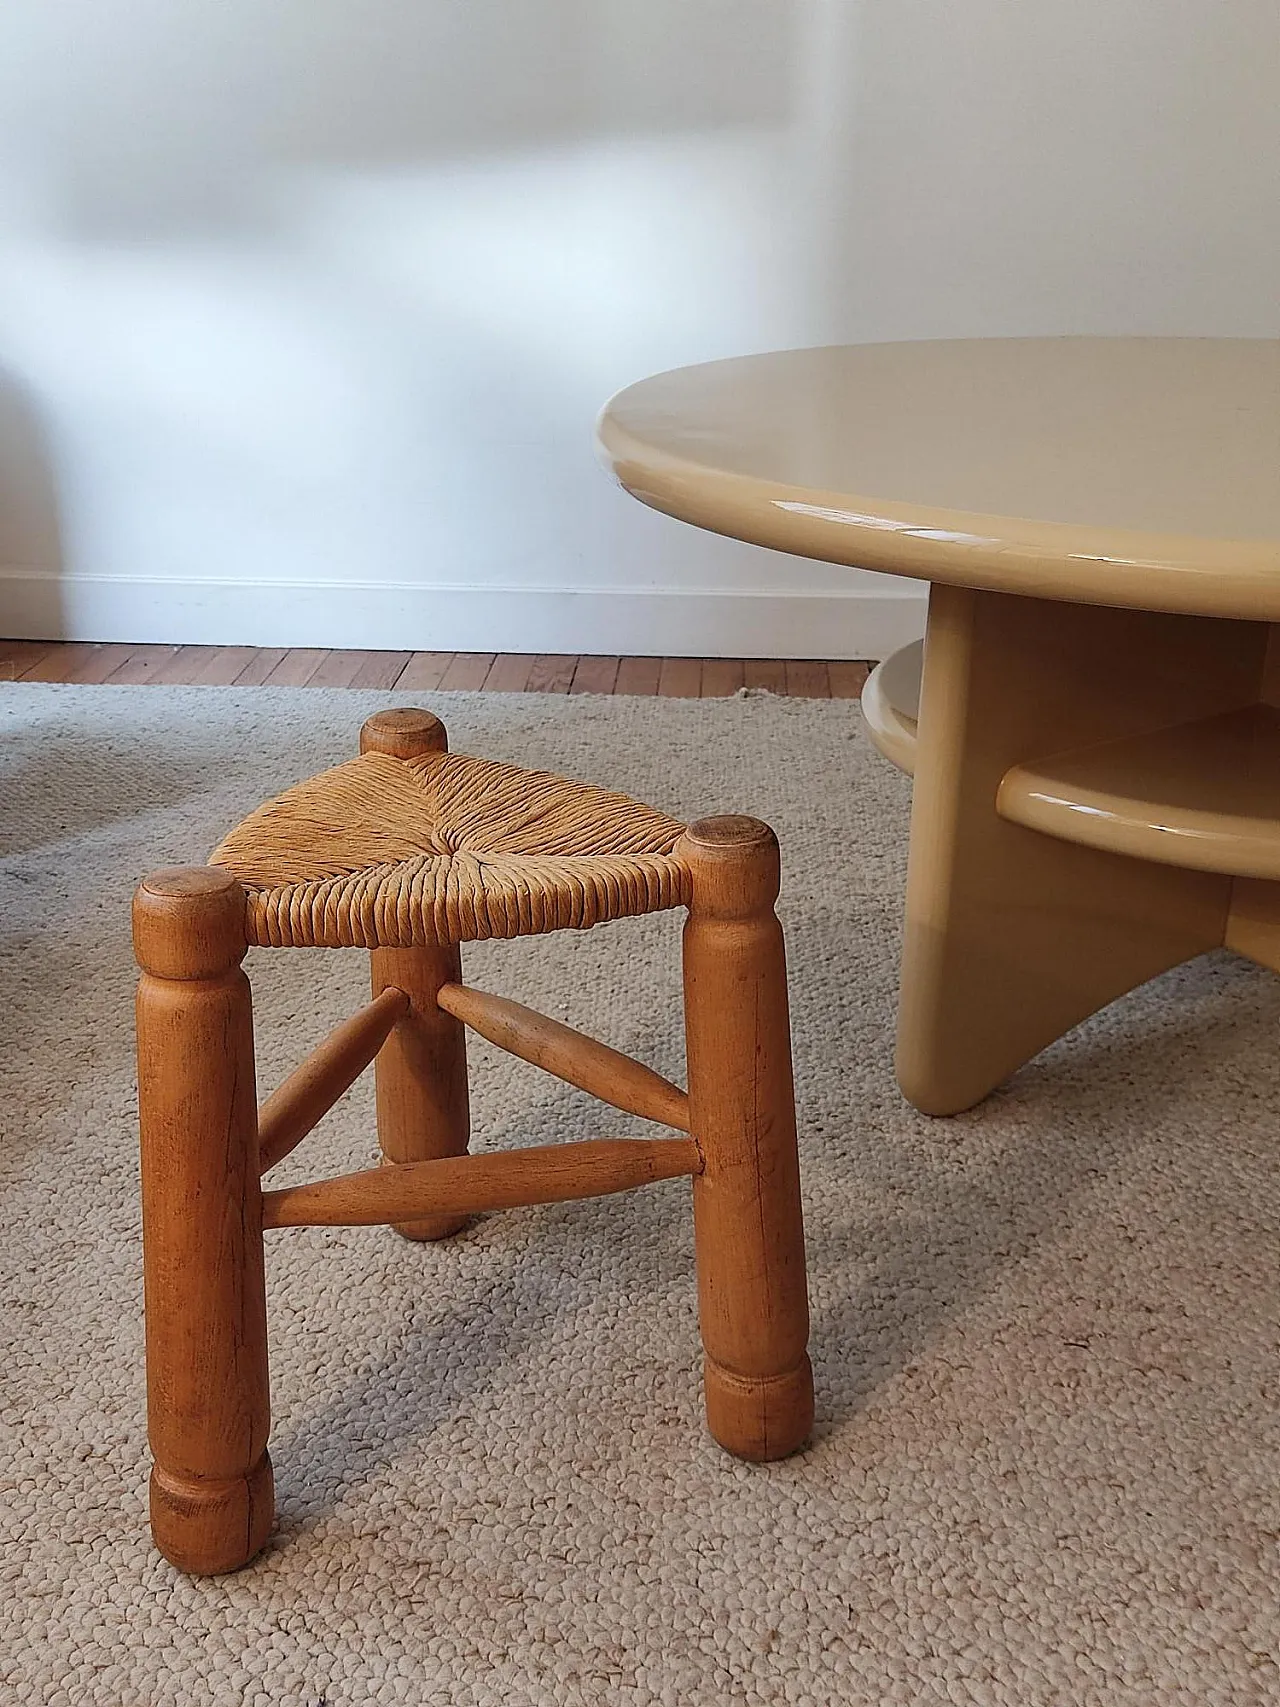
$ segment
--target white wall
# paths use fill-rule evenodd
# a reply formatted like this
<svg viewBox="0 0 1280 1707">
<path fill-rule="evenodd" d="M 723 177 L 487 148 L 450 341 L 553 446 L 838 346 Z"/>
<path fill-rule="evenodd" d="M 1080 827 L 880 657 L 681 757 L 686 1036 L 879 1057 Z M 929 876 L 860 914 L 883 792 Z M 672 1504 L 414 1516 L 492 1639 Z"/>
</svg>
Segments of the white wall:
<svg viewBox="0 0 1280 1707">
<path fill-rule="evenodd" d="M 592 460 L 589 423 L 606 394 L 646 371 L 745 350 L 849 338 L 1089 330 L 1278 333 L 1280 119 L 1271 85 L 1280 59 L 1280 9 L 1268 0 L 796 0 L 77 0 L 6 0 L 0 18 L 0 370 L 0 630 L 107 638 L 435 648 L 875 656 L 919 630 L 918 588 L 722 542 L 646 511 L 614 489 Z"/>
<path fill-rule="evenodd" d="M 1273 0 L 829 0 L 823 9 L 837 46 L 828 56 L 831 110 L 843 116 L 841 143 L 830 150 L 828 287 L 831 318 L 854 339 L 1079 332 L 1262 336 L 1280 335 L 1280 6 Z"/>
</svg>

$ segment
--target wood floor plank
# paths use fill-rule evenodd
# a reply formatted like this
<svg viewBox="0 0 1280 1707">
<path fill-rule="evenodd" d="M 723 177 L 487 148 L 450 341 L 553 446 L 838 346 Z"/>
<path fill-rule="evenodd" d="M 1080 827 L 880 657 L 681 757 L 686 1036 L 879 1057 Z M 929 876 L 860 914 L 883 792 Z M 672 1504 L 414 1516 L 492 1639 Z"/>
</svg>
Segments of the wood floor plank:
<svg viewBox="0 0 1280 1707">
<path fill-rule="evenodd" d="M 529 654 L 501 654 L 496 656 L 483 685 L 486 691 L 519 692 L 526 690 L 535 657 Z"/>
<path fill-rule="evenodd" d="M 473 653 L 456 653 L 440 682 L 441 689 L 448 691 L 464 691 L 480 689 L 494 661 L 495 654 Z"/>
<path fill-rule="evenodd" d="M 70 679 L 69 672 L 87 663 L 96 651 L 95 644 L 86 642 L 60 642 L 50 646 L 46 652 L 21 673 L 20 679 L 27 681 L 65 682 Z"/>
<path fill-rule="evenodd" d="M 663 658 L 661 665 L 658 689 L 659 695 L 666 697 L 698 698 L 701 692 L 702 660 L 695 658 Z"/>
<path fill-rule="evenodd" d="M 7 660 L 15 660 L 22 658 L 32 661 L 39 656 L 66 642 L 49 639 L 33 639 L 13 637 L 0 638 L 0 658 Z"/>
<path fill-rule="evenodd" d="M 308 685 L 315 673 L 328 655 L 328 649 L 316 648 L 291 648 L 265 679 L 263 685 L 298 687 Z"/>
<path fill-rule="evenodd" d="M 618 673 L 615 683 L 614 692 L 620 695 L 653 696 L 657 694 L 662 659 L 655 657 L 625 657 L 620 660 Z"/>
<path fill-rule="evenodd" d="M 306 685 L 342 688 L 391 688 L 405 669 L 413 655 L 409 652 L 399 652 L 364 650 L 335 650 L 330 653 Z"/>
<path fill-rule="evenodd" d="M 390 689 L 395 686 L 413 655 L 410 651 L 369 651 L 364 654 L 364 660 L 351 683 L 352 688 L 369 689 Z"/>
<path fill-rule="evenodd" d="M 362 650 L 330 650 L 310 678 L 307 685 L 319 687 L 348 688 L 352 686 L 356 675 L 369 654 Z"/>
<path fill-rule="evenodd" d="M 281 648 L 261 648 L 256 650 L 252 660 L 235 680 L 236 686 L 251 686 L 262 685 L 275 668 L 282 662 L 286 655 L 287 649 Z"/>
<path fill-rule="evenodd" d="M 62 678 L 66 681 L 84 685 L 104 684 L 135 649 L 129 643 L 99 643 L 94 646 L 93 654 Z"/>
<path fill-rule="evenodd" d="M 527 686 L 530 692 L 568 693 L 578 662 L 578 655 L 537 655 L 531 669 Z"/>
<path fill-rule="evenodd" d="M 202 670 L 209 667 L 217 648 L 192 644 L 185 644 L 178 647 L 173 656 L 159 667 L 149 679 L 156 685 L 195 685 L 199 681 Z"/>
<path fill-rule="evenodd" d="M 0 640 L 0 680 L 220 685 L 306 685 L 376 689 L 466 689 L 684 697 L 723 697 L 744 687 L 809 697 L 858 698 L 872 665 L 864 661 L 694 659 L 599 655 L 442 653 L 378 650 Z"/>
<path fill-rule="evenodd" d="M 744 686 L 748 688 L 763 689 L 778 695 L 783 695 L 787 692 L 785 663 L 781 660 L 754 659 L 744 661 Z"/>
<path fill-rule="evenodd" d="M 40 663 L 43 658 L 63 644 L 46 640 L 40 641 L 8 640 L 0 642 L 0 680 L 15 681 L 21 678 L 25 672 Z"/>
<path fill-rule="evenodd" d="M 111 683 L 119 685 L 128 684 L 137 685 L 152 682 L 156 674 L 180 649 L 175 645 L 147 644 L 133 647 L 124 662 L 107 678 Z"/>
<path fill-rule="evenodd" d="M 197 685 L 216 686 L 226 686 L 236 683 L 258 652 L 257 648 L 245 646 L 220 646 L 207 649 L 209 654 L 195 678 Z"/>
<path fill-rule="evenodd" d="M 611 695 L 614 691 L 620 660 L 617 656 L 595 655 L 583 655 L 579 658 L 569 690 L 572 695 L 586 693 Z"/>
<path fill-rule="evenodd" d="M 451 652 L 434 652 L 414 651 L 395 684 L 399 690 L 431 691 L 438 688 L 455 655 Z"/>
<path fill-rule="evenodd" d="M 826 662 L 819 660 L 787 660 L 785 667 L 786 690 L 791 696 L 824 699 L 830 697 L 830 686 Z"/>
<path fill-rule="evenodd" d="M 739 660 L 715 658 L 702 660 L 701 697 L 727 697 L 736 694 L 744 685 L 744 662 Z"/>
<path fill-rule="evenodd" d="M 831 698 L 859 699 L 870 669 L 868 662 L 828 661 L 827 665 L 830 687 Z"/>
</svg>

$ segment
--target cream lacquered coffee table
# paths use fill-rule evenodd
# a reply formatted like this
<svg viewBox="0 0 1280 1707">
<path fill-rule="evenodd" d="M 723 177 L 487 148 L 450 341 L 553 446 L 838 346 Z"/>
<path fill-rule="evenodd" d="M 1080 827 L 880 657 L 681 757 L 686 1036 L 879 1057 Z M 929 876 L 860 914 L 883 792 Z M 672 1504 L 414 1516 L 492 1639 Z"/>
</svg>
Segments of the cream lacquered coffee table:
<svg viewBox="0 0 1280 1707">
<path fill-rule="evenodd" d="M 624 488 L 649 505 L 702 527 L 810 558 L 926 579 L 932 583 L 917 724 L 911 657 L 892 659 L 871 678 L 863 703 L 877 745 L 915 775 L 897 1058 L 899 1084 L 916 1107 L 939 1115 L 969 1107 L 1071 1026 L 1141 981 L 1221 944 L 1280 971 L 1280 340 L 1053 339 L 940 342 L 804 350 L 696 366 L 643 381 L 614 397 L 597 426 L 602 453 Z"/>
</svg>

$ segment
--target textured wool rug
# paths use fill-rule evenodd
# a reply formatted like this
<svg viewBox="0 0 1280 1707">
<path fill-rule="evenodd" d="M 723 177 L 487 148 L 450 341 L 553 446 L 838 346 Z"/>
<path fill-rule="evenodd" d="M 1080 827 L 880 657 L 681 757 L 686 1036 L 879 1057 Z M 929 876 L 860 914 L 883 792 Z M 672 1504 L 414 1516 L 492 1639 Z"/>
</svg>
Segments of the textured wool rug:
<svg viewBox="0 0 1280 1707">
<path fill-rule="evenodd" d="M 378 1228 L 271 1234 L 268 1257 L 279 1534 L 256 1565 L 223 1580 L 186 1580 L 151 1551 L 148 1536 L 127 899 L 148 866 L 196 859 L 258 798 L 352 752 L 361 717 L 395 696 L 332 691 L 0 688 L 3 1382 L 0 1404 L 0 1702 L 125 1707 L 716 1703 L 1246 1704 L 1280 1701 L 1277 1071 L 1280 981 L 1226 955 L 1202 960 L 1126 999 L 1049 1051 L 980 1109 L 946 1122 L 920 1118 L 900 1100 L 890 1070 L 909 785 L 870 751 L 851 705 L 757 698 L 708 702 L 517 696 L 425 696 L 449 720 L 456 747 L 610 783 L 683 815 L 739 807 L 772 820 L 783 844 L 818 1398 L 817 1436 L 806 1454 L 765 1469 L 731 1461 L 701 1431 L 688 1188 L 674 1182 L 623 1198 L 489 1216 L 449 1245 L 415 1247 Z M 475 980 L 592 1029 L 679 1077 L 678 918 L 669 916 L 467 953 Z M 264 1091 L 365 993 L 358 952 L 252 955 Z M 477 1143 L 492 1147 L 641 1129 L 480 1044 L 472 1050 Z M 358 1166 L 372 1154 L 371 1089 L 363 1082 L 285 1167 L 294 1178 Z"/>
</svg>

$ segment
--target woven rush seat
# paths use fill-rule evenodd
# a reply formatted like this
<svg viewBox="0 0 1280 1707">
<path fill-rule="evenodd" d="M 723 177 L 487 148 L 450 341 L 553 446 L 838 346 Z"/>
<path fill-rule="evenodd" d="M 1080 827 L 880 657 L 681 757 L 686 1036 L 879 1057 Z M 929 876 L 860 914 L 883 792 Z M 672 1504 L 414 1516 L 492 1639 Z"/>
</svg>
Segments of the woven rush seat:
<svg viewBox="0 0 1280 1707">
<path fill-rule="evenodd" d="M 217 848 L 209 862 L 230 871 L 247 891 L 249 941 L 260 946 L 398 947 L 507 938 L 595 924 L 684 905 L 689 895 L 688 867 L 672 854 L 685 825 L 624 795 L 545 773 L 462 755 L 433 752 L 407 760 L 382 752 L 366 752 L 285 792 L 247 817 Z"/>
</svg>

